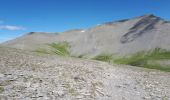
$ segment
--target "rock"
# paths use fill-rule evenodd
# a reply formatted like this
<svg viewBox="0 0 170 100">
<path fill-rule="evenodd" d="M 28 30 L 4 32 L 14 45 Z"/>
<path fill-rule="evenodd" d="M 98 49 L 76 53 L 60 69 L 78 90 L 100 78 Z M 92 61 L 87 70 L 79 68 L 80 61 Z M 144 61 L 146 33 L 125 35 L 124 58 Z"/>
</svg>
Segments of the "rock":
<svg viewBox="0 0 170 100">
<path fill-rule="evenodd" d="M 0 73 L 0 78 L 3 78 L 4 76 L 5 75 Z"/>
</svg>

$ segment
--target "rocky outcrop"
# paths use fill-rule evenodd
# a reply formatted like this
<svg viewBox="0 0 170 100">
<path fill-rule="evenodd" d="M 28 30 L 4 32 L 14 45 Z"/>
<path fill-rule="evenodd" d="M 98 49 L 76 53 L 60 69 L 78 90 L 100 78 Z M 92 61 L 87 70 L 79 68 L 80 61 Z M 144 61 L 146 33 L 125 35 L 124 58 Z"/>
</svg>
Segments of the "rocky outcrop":
<svg viewBox="0 0 170 100">
<path fill-rule="evenodd" d="M 154 30 L 152 29 L 156 29 L 156 25 L 160 23 L 162 24 L 164 21 L 160 18 L 153 15 L 144 15 L 146 16 L 142 16 L 140 20 L 132 27 L 129 29 L 129 32 L 122 36 L 121 41 L 121 43 L 125 43 L 130 42 L 136 39 L 145 33 L 147 34 L 148 32 Z"/>
</svg>

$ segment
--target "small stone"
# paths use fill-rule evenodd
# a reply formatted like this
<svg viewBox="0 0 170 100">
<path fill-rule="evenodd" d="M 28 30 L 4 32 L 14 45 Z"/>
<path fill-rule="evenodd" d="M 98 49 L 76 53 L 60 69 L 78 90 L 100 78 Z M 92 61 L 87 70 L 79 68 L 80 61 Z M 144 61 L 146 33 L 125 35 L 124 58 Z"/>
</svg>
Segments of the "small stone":
<svg viewBox="0 0 170 100">
<path fill-rule="evenodd" d="M 79 99 L 83 99 L 85 97 L 82 95 L 80 95 L 75 98 Z"/>
<path fill-rule="evenodd" d="M 44 81 L 40 80 L 39 82 L 42 83 Z"/>
<path fill-rule="evenodd" d="M 5 75 L 0 73 L 0 78 L 5 77 L 3 76 Z"/>
</svg>

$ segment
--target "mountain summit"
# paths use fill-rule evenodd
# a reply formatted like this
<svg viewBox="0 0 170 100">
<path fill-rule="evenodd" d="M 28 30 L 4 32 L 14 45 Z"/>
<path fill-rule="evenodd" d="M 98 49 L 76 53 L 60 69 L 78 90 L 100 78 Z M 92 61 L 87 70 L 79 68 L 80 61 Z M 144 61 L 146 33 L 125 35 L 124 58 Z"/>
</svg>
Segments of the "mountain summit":
<svg viewBox="0 0 170 100">
<path fill-rule="evenodd" d="M 148 33 L 146 32 L 150 31 L 154 29 L 157 29 L 156 25 L 157 26 L 163 24 L 165 21 L 162 19 L 151 14 L 147 15 L 145 15 L 141 17 L 139 21 L 135 24 L 134 25 L 134 26 L 130 28 L 128 32 L 125 34 L 123 36 L 121 40 L 122 43 L 126 43 L 132 41 L 145 33 Z"/>
<path fill-rule="evenodd" d="M 156 16 L 152 14 L 147 14 L 142 16 L 129 19 L 112 22 L 107 23 L 103 24 L 84 30 L 81 29 L 77 30 L 66 31 L 62 33 L 58 34 L 51 34 L 37 33 L 33 32 L 13 40 L 3 43 L 3 45 L 11 47 L 29 50 L 34 50 L 38 48 L 44 47 L 47 43 L 54 43 L 66 41 L 70 44 L 71 48 L 71 54 L 76 55 L 83 55 L 94 56 L 102 53 L 106 53 L 118 55 L 127 55 L 142 51 L 146 51 L 151 50 L 156 48 L 160 48 L 168 50 L 170 50 L 170 23 L 161 18 Z"/>
</svg>

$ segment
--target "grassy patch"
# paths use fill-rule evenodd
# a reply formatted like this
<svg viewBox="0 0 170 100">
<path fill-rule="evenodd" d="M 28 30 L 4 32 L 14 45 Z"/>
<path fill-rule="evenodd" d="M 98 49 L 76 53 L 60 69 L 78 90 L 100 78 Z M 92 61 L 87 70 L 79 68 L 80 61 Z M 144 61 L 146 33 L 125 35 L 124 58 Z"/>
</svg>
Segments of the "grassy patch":
<svg viewBox="0 0 170 100">
<path fill-rule="evenodd" d="M 125 64 L 135 66 L 148 68 L 152 69 L 156 69 L 170 72 L 170 66 L 164 66 L 159 64 L 153 61 L 160 60 L 170 60 L 170 51 L 167 51 L 163 49 L 157 48 L 148 52 L 140 52 L 129 57 L 125 57 L 114 60 L 115 63 L 121 64 Z M 152 61 L 152 63 L 149 63 L 149 61 Z"/>
<path fill-rule="evenodd" d="M 34 51 L 35 52 L 41 54 L 54 54 L 62 56 L 69 56 L 70 54 L 70 50 L 69 52 L 70 46 L 68 42 L 61 42 L 59 43 L 55 43 L 47 44 L 50 48 L 48 49 L 50 50 L 48 50 L 44 48 L 40 48 Z"/>
<path fill-rule="evenodd" d="M 46 49 L 42 48 L 39 48 L 34 51 L 35 52 L 41 54 L 50 54 Z"/>
<path fill-rule="evenodd" d="M 114 57 L 110 54 L 106 54 L 105 53 L 98 55 L 92 59 L 97 60 L 107 62 L 112 62 L 113 58 Z"/>
<path fill-rule="evenodd" d="M 6 86 L 10 84 L 11 84 L 10 80 L 5 80 L 1 82 L 0 81 L 0 86 Z"/>
<path fill-rule="evenodd" d="M 0 86 L 0 93 L 4 92 L 4 87 Z"/>
<path fill-rule="evenodd" d="M 70 46 L 69 43 L 65 42 L 60 42 L 62 43 L 57 43 L 47 44 L 52 48 L 52 52 L 55 54 L 63 56 L 67 56 L 70 55 L 69 48 L 70 50 Z"/>
</svg>

